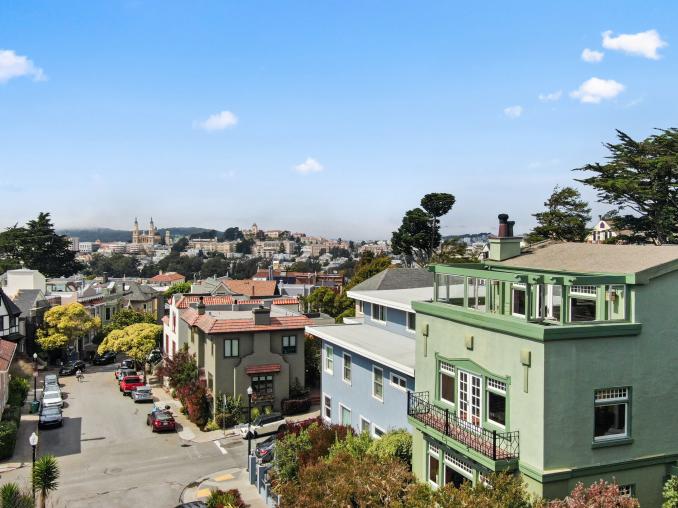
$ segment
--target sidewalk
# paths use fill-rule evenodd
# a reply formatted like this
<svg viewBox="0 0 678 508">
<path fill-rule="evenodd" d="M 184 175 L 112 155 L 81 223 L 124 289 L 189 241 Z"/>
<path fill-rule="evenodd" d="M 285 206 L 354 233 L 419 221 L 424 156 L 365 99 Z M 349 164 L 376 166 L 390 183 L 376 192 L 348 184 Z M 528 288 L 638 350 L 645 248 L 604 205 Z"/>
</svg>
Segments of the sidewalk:
<svg viewBox="0 0 678 508">
<path fill-rule="evenodd" d="M 14 452 L 11 458 L 6 461 L 0 462 L 0 475 L 23 467 L 31 466 L 32 462 L 32 449 L 29 443 L 29 437 L 34 432 L 39 435 L 38 424 L 39 414 L 30 414 L 30 405 L 33 400 L 33 390 L 31 389 L 22 410 L 21 421 L 18 429 L 15 448 Z M 40 393 L 40 389 L 38 389 L 38 394 Z M 38 450 L 40 445 L 38 443 Z"/>
<path fill-rule="evenodd" d="M 243 500 L 246 503 L 252 508 L 266 508 L 266 504 L 258 492 L 255 486 L 249 484 L 247 477 L 247 471 L 241 468 L 231 468 L 225 470 L 219 471 L 197 480 L 185 488 L 181 496 L 181 502 L 205 501 L 209 496 L 212 490 L 220 489 L 226 491 L 232 489 L 237 489 L 240 493 Z"/>
</svg>

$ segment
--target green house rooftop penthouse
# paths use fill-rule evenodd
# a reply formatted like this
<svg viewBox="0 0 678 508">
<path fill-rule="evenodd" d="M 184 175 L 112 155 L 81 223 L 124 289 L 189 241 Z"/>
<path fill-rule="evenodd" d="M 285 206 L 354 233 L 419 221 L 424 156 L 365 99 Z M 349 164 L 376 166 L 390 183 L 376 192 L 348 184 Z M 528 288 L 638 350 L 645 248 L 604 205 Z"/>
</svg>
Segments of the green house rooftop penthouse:
<svg viewBox="0 0 678 508">
<path fill-rule="evenodd" d="M 411 304 L 417 313 L 416 392 L 408 394 L 408 417 L 415 430 L 413 468 L 417 475 L 437 486 L 450 482 L 483 481 L 488 472 L 508 469 L 522 474 L 531 491 L 547 497 L 565 496 L 578 481 L 615 480 L 638 496 L 644 506 L 660 506 L 662 480 L 677 465 L 678 435 L 673 422 L 678 422 L 676 366 L 678 355 L 678 246 L 619 245 L 549 242 L 521 249 L 521 238 L 514 236 L 507 216 L 501 214 L 499 234 L 491 239 L 488 259 L 476 264 L 435 265 L 433 298 Z"/>
</svg>

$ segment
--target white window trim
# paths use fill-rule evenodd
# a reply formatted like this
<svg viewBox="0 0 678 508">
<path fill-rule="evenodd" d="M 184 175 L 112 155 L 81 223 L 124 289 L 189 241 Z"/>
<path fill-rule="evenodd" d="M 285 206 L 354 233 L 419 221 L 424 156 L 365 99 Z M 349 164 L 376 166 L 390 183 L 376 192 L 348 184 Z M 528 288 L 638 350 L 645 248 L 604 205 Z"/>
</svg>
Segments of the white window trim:
<svg viewBox="0 0 678 508">
<path fill-rule="evenodd" d="M 371 320 L 379 324 L 386 324 L 387 318 L 387 307 L 383 305 L 377 304 L 372 303 L 371 306 L 370 311 Z M 374 309 L 376 305 L 382 309 L 382 318 L 384 319 L 378 319 L 374 317 Z"/>
<path fill-rule="evenodd" d="M 349 426 L 352 426 L 352 413 L 351 408 L 348 407 L 342 403 L 339 403 L 339 416 L 340 420 L 339 420 L 341 425 L 345 425 L 343 419 L 343 409 L 347 410 L 349 413 L 351 420 L 351 424 L 350 422 Z"/>
<path fill-rule="evenodd" d="M 416 332 L 416 313 L 412 312 L 407 312 L 406 315 L 406 331 L 409 333 L 415 334 Z M 410 322 L 411 316 L 414 316 L 415 322 L 415 327 L 413 328 L 410 327 Z"/>
<path fill-rule="evenodd" d="M 332 398 L 329 394 L 323 393 L 322 396 L 322 403 L 321 414 L 324 420 L 330 423 L 331 423 L 332 411 Z M 328 398 L 330 402 L 330 407 L 329 405 L 330 413 L 330 417 L 328 418 L 325 411 L 326 407 L 326 398 Z"/>
<path fill-rule="evenodd" d="M 393 387 L 402 391 L 407 391 L 407 380 L 405 377 L 401 376 L 400 375 L 393 372 L 391 372 L 390 381 L 390 385 Z M 399 383 L 394 383 L 393 380 L 394 377 L 405 382 L 405 386 L 400 385 Z"/>
<path fill-rule="evenodd" d="M 383 402 L 384 400 L 384 369 L 373 365 L 372 370 L 372 384 L 371 389 L 372 397 L 376 400 Z M 381 370 L 381 378 L 382 394 L 381 398 L 377 397 L 375 393 L 375 379 L 376 381 L 375 369 Z"/>
<path fill-rule="evenodd" d="M 359 430 L 361 434 L 363 431 L 363 422 L 367 422 L 367 428 L 368 434 L 371 434 L 371 421 L 363 416 L 364 415 L 359 415 L 359 423 L 360 425 Z"/>
<path fill-rule="evenodd" d="M 505 401 L 505 409 L 507 404 L 507 397 L 506 392 L 502 392 L 497 390 L 490 389 L 488 390 L 486 389 L 485 399 L 486 409 L 486 414 L 487 422 L 500 429 L 505 430 L 505 424 L 502 424 L 491 419 L 490 413 L 489 400 L 489 396 L 490 392 L 496 395 L 504 397 Z"/>
<path fill-rule="evenodd" d="M 630 438 L 629 428 L 630 408 L 630 391 L 628 387 L 618 387 L 614 388 L 595 389 L 594 393 L 594 409 L 601 406 L 616 405 L 624 404 L 626 406 L 625 411 L 624 430 L 624 434 L 615 434 L 603 436 L 594 436 L 593 441 L 596 442 L 605 442 L 609 441 L 622 440 Z M 596 399 L 596 392 L 612 391 L 615 390 L 623 390 L 625 394 L 624 396 Z"/>
<path fill-rule="evenodd" d="M 431 478 L 430 465 L 430 457 L 432 456 L 438 460 L 439 466 L 437 474 L 438 480 L 440 483 L 440 469 L 441 455 L 439 447 L 435 446 L 428 442 L 425 458 L 426 462 L 426 474 L 428 483 L 436 487 L 439 487 L 439 483 L 434 482 Z"/>
<path fill-rule="evenodd" d="M 441 367 L 439 370 L 438 376 L 438 380 L 439 386 L 438 387 L 441 401 L 455 408 L 455 402 L 445 399 L 442 394 L 441 377 L 442 375 L 446 375 L 454 379 L 454 383 L 455 387 L 454 386 L 455 395 L 457 395 L 458 388 L 457 385 L 457 381 L 455 372 L 445 369 Z M 445 363 L 444 361 L 440 364 Z"/>
<path fill-rule="evenodd" d="M 324 348 L 323 355 L 323 371 L 331 375 L 333 375 L 334 358 L 333 355 L 333 347 L 331 346 L 326 345 Z M 330 351 L 329 357 L 331 358 L 332 366 L 331 368 L 328 368 L 328 348 Z"/>
<path fill-rule="evenodd" d="M 373 423 L 372 426 L 372 436 L 377 439 L 379 439 L 382 437 L 378 435 L 377 436 L 376 430 L 378 430 L 382 432 L 382 434 L 385 434 L 387 432 L 383 428 Z"/>
<path fill-rule="evenodd" d="M 352 358 L 350 354 L 344 352 L 342 355 L 342 381 L 347 384 L 350 385 L 352 384 L 352 368 L 353 364 L 352 362 Z M 349 379 L 346 379 L 345 375 L 346 371 L 345 369 L 346 367 L 346 357 L 348 357 L 350 363 L 349 374 Z"/>
<path fill-rule="evenodd" d="M 522 291 L 525 295 L 525 312 L 528 313 L 527 304 L 527 289 L 525 284 L 517 283 L 512 283 L 510 288 L 511 294 L 511 312 L 512 316 L 524 318 L 527 315 L 514 312 L 514 291 L 517 290 Z"/>
<path fill-rule="evenodd" d="M 473 480 L 473 467 L 465 461 L 464 461 L 449 453 L 445 451 L 443 461 L 444 465 L 449 467 L 472 482 Z"/>
</svg>

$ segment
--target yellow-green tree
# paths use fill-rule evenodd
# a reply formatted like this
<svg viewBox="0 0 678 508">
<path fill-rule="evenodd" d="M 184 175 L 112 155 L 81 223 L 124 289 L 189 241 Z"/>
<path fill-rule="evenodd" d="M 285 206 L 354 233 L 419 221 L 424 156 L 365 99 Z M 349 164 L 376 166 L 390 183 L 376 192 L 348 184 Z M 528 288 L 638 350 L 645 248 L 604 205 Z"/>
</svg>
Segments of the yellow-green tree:
<svg viewBox="0 0 678 508">
<path fill-rule="evenodd" d="M 136 323 L 128 326 L 122 329 L 111 331 L 104 339 L 98 348 L 98 353 L 101 354 L 107 351 L 124 352 L 138 364 L 144 365 L 147 357 L 156 346 L 162 335 L 163 326 L 149 323 Z"/>
<path fill-rule="evenodd" d="M 71 304 L 55 306 L 45 313 L 44 320 L 45 328 L 38 331 L 38 337 L 37 341 L 44 350 L 55 350 L 64 348 L 74 341 L 101 327 L 101 320 L 97 317 L 92 317 L 84 306 L 78 303 L 71 303 Z"/>
</svg>

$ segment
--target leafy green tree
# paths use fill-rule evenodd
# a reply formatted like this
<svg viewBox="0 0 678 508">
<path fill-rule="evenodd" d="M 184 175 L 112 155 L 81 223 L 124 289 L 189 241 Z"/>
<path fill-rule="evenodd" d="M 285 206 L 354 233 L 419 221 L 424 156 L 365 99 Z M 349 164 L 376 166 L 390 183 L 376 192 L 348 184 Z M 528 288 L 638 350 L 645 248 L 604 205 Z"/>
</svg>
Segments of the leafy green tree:
<svg viewBox="0 0 678 508">
<path fill-rule="evenodd" d="M 527 237 L 530 242 L 534 242 L 548 239 L 572 242 L 581 242 L 585 240 L 589 230 L 587 225 L 591 218 L 591 210 L 587 202 L 581 199 L 579 191 L 571 187 L 560 188 L 556 186 L 550 196 L 544 204 L 547 210 L 532 215 L 536 218 L 538 224 Z"/>
<path fill-rule="evenodd" d="M 663 501 L 662 508 L 678 508 L 678 476 L 671 475 L 664 485 L 662 493 L 663 495 Z"/>
<path fill-rule="evenodd" d="M 160 325 L 149 323 L 137 323 L 128 326 L 122 329 L 117 329 L 110 332 L 104 339 L 98 347 L 98 353 L 102 354 L 107 351 L 124 352 L 139 365 L 144 365 L 144 378 L 146 378 L 146 370 L 145 366 L 146 360 L 151 351 L 156 348 L 162 337 L 163 327 Z"/>
<path fill-rule="evenodd" d="M 106 335 L 112 331 L 122 329 L 133 324 L 142 323 L 156 324 L 156 319 L 152 314 L 144 312 L 140 312 L 133 309 L 126 309 L 122 309 L 115 313 L 102 329 L 103 334 Z"/>
<path fill-rule="evenodd" d="M 170 357 L 165 358 L 163 364 L 158 370 L 159 375 L 167 379 L 171 388 L 176 389 L 189 384 L 198 379 L 198 369 L 195 354 L 189 353 L 187 344 L 184 344 L 181 348 Z"/>
<path fill-rule="evenodd" d="M 163 294 L 165 298 L 169 300 L 174 294 L 181 293 L 181 294 L 190 293 L 191 289 L 191 284 L 188 282 L 178 282 L 171 285 Z"/>
<path fill-rule="evenodd" d="M 359 434 L 348 433 L 344 440 L 338 440 L 329 448 L 328 460 L 331 460 L 339 455 L 348 454 L 354 458 L 359 459 L 363 458 L 368 452 L 373 444 L 373 439 L 367 431 L 364 431 Z"/>
<path fill-rule="evenodd" d="M 11 483 L 6 483 L 0 487 L 0 507 L 5 508 L 33 508 L 34 506 L 31 494 L 22 491 L 20 487 L 15 483 L 9 482 Z"/>
<path fill-rule="evenodd" d="M 466 244 L 456 239 L 448 239 L 441 244 L 439 251 L 435 253 L 431 259 L 431 263 L 440 263 L 444 264 L 457 263 L 473 263 L 478 261 L 477 255 L 471 253 L 470 255 Z"/>
<path fill-rule="evenodd" d="M 309 257 L 307 260 L 294 262 L 289 268 L 288 271 L 293 272 L 298 272 L 309 273 L 318 272 L 322 270 L 320 263 L 316 257 Z"/>
<path fill-rule="evenodd" d="M 310 293 L 307 297 L 303 298 L 303 301 L 308 311 L 313 312 L 322 312 L 335 317 L 337 314 L 335 304 L 337 297 L 337 293 L 328 287 L 318 287 Z"/>
<path fill-rule="evenodd" d="M 619 229 L 632 231 L 629 241 L 641 243 L 650 241 L 656 244 L 674 243 L 678 241 L 678 147 L 678 128 L 660 129 L 658 133 L 638 142 L 622 131 L 617 131 L 618 143 L 605 143 L 610 154 L 606 163 L 588 164 L 576 170 L 586 172 L 593 175 L 579 181 L 594 188 L 601 202 L 619 207 L 620 213 L 614 225 Z M 630 210 L 632 214 L 621 214 L 625 210 Z"/>
<path fill-rule="evenodd" d="M 247 239 L 243 238 L 236 244 L 235 249 L 236 253 L 247 254 L 251 254 L 254 243 L 254 239 Z"/>
<path fill-rule="evenodd" d="M 229 273 L 230 269 L 230 263 L 221 253 L 213 257 L 209 257 L 204 263 L 200 271 L 203 278 L 214 277 L 212 276 L 220 277 Z"/>
<path fill-rule="evenodd" d="M 34 488 L 40 493 L 40 507 L 45 508 L 49 493 L 57 489 L 60 472 L 56 458 L 52 455 L 45 455 L 36 460 L 32 475 Z"/>
<path fill-rule="evenodd" d="M 388 432 L 381 436 L 381 438 L 373 441 L 368 451 L 368 453 L 378 456 L 383 460 L 394 458 L 398 459 L 409 466 L 412 458 L 412 436 L 408 431 L 401 429 L 396 429 Z"/>
<path fill-rule="evenodd" d="M 184 237 L 181 237 L 181 238 L 174 242 L 171 248 L 171 252 L 174 253 L 178 253 L 176 254 L 183 252 L 187 249 L 189 242 L 188 238 Z"/>
<path fill-rule="evenodd" d="M 62 349 L 79 338 L 83 337 L 90 332 L 98 330 L 101 326 L 101 320 L 97 317 L 92 317 L 84 306 L 78 302 L 65 305 L 58 305 L 48 310 L 44 316 L 44 328 L 39 330 L 37 341 L 44 350 L 55 350 Z"/>
<path fill-rule="evenodd" d="M 234 241 L 243 239 L 244 235 L 238 227 L 228 227 L 224 232 L 223 237 L 224 241 Z"/>
<path fill-rule="evenodd" d="M 90 275 L 101 276 L 105 273 L 113 277 L 136 276 L 140 274 L 138 259 L 134 256 L 128 256 L 121 253 L 115 253 L 110 256 L 106 256 L 101 254 L 94 254 L 85 272 Z"/>
<path fill-rule="evenodd" d="M 157 264 L 158 270 L 162 270 L 164 272 L 176 272 L 181 274 L 188 278 L 192 278 L 193 276 L 201 271 L 203 264 L 201 257 L 195 256 L 183 256 L 174 252 L 162 259 Z"/>
<path fill-rule="evenodd" d="M 393 232 L 391 243 L 393 253 L 403 255 L 408 263 L 413 261 L 420 265 L 428 264 L 436 249 L 440 244 L 441 240 L 440 229 L 440 218 L 448 213 L 455 203 L 455 196 L 445 193 L 431 193 L 424 196 L 421 201 L 421 208 L 417 208 L 407 211 L 398 230 Z"/>
<path fill-rule="evenodd" d="M 30 221 L 23 227 L 13 226 L 0 234 L 0 260 L 2 260 L 2 267 L 9 268 L 17 268 L 22 262 L 28 268 L 37 270 L 49 277 L 70 276 L 79 271 L 82 267 L 75 257 L 75 252 L 70 250 L 68 237 L 56 234 L 49 213 L 41 212 L 36 219 Z"/>
</svg>

